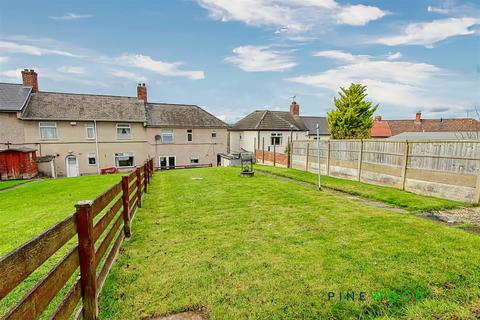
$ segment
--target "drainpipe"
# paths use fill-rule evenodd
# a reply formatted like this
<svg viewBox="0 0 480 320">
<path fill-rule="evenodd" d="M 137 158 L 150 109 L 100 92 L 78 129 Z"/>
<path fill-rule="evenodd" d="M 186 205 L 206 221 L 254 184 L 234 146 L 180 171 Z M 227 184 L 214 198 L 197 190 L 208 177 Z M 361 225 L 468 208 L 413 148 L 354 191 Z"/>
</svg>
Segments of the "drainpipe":
<svg viewBox="0 0 480 320">
<path fill-rule="evenodd" d="M 100 174 L 100 160 L 99 147 L 98 138 L 97 123 L 95 119 L 94 121 L 94 125 L 95 137 L 96 155 L 97 170 L 97 174 Z"/>
</svg>

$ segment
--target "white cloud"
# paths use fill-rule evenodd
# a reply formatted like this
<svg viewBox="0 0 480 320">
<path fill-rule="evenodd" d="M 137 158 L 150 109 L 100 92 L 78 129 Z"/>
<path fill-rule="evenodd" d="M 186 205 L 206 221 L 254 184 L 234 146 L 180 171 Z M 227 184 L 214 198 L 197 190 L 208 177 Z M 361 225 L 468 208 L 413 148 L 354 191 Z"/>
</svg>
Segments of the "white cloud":
<svg viewBox="0 0 480 320">
<path fill-rule="evenodd" d="M 472 27 L 476 24 L 480 23 L 480 19 L 470 18 L 467 17 L 463 18 L 449 18 L 431 21 L 432 22 L 413 23 L 407 26 L 401 35 L 385 37 L 375 40 L 379 43 L 391 46 L 400 45 L 422 45 L 430 47 L 435 43 L 454 36 L 475 34 L 475 31 L 470 29 Z"/>
<path fill-rule="evenodd" d="M 363 5 L 358 5 L 346 6 L 340 9 L 339 13 L 337 15 L 337 23 L 357 26 L 361 26 L 365 25 L 369 22 L 379 19 L 385 16 L 387 12 L 382 10 L 377 7 Z"/>
<path fill-rule="evenodd" d="M 56 69 L 60 72 L 70 74 L 79 75 L 83 75 L 87 74 L 87 70 L 83 67 L 69 66 L 63 66 Z"/>
<path fill-rule="evenodd" d="M 449 12 L 449 10 L 445 8 L 430 6 L 431 5 L 427 6 L 427 10 L 428 12 L 432 12 L 442 14 L 448 14 Z"/>
<path fill-rule="evenodd" d="M 321 51 L 314 53 L 314 56 L 321 57 L 329 58 L 337 60 L 341 62 L 349 62 L 364 61 L 369 60 L 370 56 L 364 55 L 353 55 L 353 54 L 338 50 L 324 50 L 326 51 Z"/>
<path fill-rule="evenodd" d="M 146 82 L 147 80 L 147 78 L 145 76 L 132 72 L 124 70 L 118 69 L 112 69 L 111 71 L 110 69 L 110 74 L 115 77 L 128 79 L 137 82 Z"/>
<path fill-rule="evenodd" d="M 0 77 L 3 77 L 8 78 L 12 80 L 21 80 L 21 73 L 22 69 L 13 69 L 15 70 L 10 70 L 0 71 Z"/>
<path fill-rule="evenodd" d="M 283 52 L 273 50 L 266 46 L 241 46 L 234 49 L 235 56 L 226 57 L 226 61 L 237 65 L 241 69 L 248 72 L 281 72 L 292 68 L 298 64 L 292 58 Z"/>
<path fill-rule="evenodd" d="M 118 63 L 143 69 L 165 76 L 183 77 L 195 80 L 204 79 L 205 76 L 203 71 L 199 71 L 181 70 L 180 66 L 184 64 L 180 62 L 175 62 L 171 63 L 153 59 L 149 56 L 147 56 L 140 54 L 125 54 L 116 59 Z"/>
<path fill-rule="evenodd" d="M 286 79 L 289 81 L 327 89 L 333 92 L 337 92 L 341 86 L 348 87 L 351 82 L 367 85 L 369 95 L 377 102 L 409 108 L 436 108 L 440 106 L 446 106 L 450 107 L 456 103 L 439 97 L 435 85 L 439 85 L 447 90 L 449 81 L 452 81 L 453 74 L 436 66 L 430 64 L 401 61 L 379 60 L 366 60 L 364 55 L 362 60 L 351 59 L 351 63 L 326 70 L 317 74 L 303 75 Z"/>
<path fill-rule="evenodd" d="M 9 57 L 0 56 L 0 64 L 3 63 L 7 62 L 9 59 Z"/>
<path fill-rule="evenodd" d="M 249 25 L 260 26 L 269 26 L 277 28 L 281 34 L 297 33 L 311 30 L 322 31 L 325 24 L 345 24 L 358 26 L 367 24 L 368 22 L 379 19 L 388 13 L 376 7 L 363 5 L 347 5 L 343 6 L 332 0 L 244 0 L 240 1 L 222 0 L 197 0 L 200 6 L 208 10 L 210 16 L 214 19 L 224 21 L 240 21 Z"/>
<path fill-rule="evenodd" d="M 72 53 L 61 50 L 51 49 L 44 48 L 36 46 L 28 45 L 10 41 L 4 41 L 0 40 L 0 49 L 6 52 L 19 53 L 33 55 L 37 56 L 48 55 L 56 55 L 79 58 L 80 56 Z"/>
<path fill-rule="evenodd" d="M 402 57 L 402 54 L 399 52 L 395 52 L 397 53 L 389 53 L 386 57 L 387 60 L 396 60 Z"/>
<path fill-rule="evenodd" d="M 90 14 L 82 14 L 68 13 L 62 16 L 51 16 L 50 18 L 54 20 L 71 20 L 86 19 L 91 18 L 94 16 Z"/>
</svg>

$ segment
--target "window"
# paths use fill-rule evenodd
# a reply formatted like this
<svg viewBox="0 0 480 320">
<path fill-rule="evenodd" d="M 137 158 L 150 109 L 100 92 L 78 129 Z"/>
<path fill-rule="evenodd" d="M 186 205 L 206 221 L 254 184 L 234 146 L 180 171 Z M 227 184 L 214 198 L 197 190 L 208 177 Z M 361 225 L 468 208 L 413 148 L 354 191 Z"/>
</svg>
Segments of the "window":
<svg viewBox="0 0 480 320">
<path fill-rule="evenodd" d="M 95 132 L 94 123 L 87 123 L 85 124 L 86 132 L 86 138 L 89 139 L 95 139 Z"/>
<path fill-rule="evenodd" d="M 211 135 L 212 138 L 216 138 L 217 134 L 216 130 L 212 130 Z"/>
<path fill-rule="evenodd" d="M 188 142 L 192 142 L 193 140 L 193 130 L 189 129 L 187 131 L 187 140 Z"/>
<path fill-rule="evenodd" d="M 119 168 L 128 167 L 132 167 L 135 165 L 134 161 L 134 157 L 133 153 L 115 153 L 115 166 Z"/>
<path fill-rule="evenodd" d="M 172 143 L 174 142 L 174 138 L 173 133 L 171 129 L 163 129 L 161 135 L 162 143 Z"/>
<path fill-rule="evenodd" d="M 119 123 L 118 125 L 117 123 L 117 138 L 120 139 L 131 139 L 131 129 L 130 124 L 123 124 Z"/>
<path fill-rule="evenodd" d="M 281 145 L 282 143 L 282 133 L 272 133 L 271 136 L 271 145 Z"/>
<path fill-rule="evenodd" d="M 56 139 L 57 137 L 57 130 L 56 123 L 54 122 L 41 122 L 39 123 L 40 131 L 40 138 L 43 139 Z"/>
<path fill-rule="evenodd" d="M 96 155 L 94 154 L 88 154 L 87 157 L 88 165 L 96 165 Z"/>
<path fill-rule="evenodd" d="M 197 156 L 192 156 L 190 160 L 190 163 L 193 164 L 198 164 L 199 162 L 199 157 Z"/>
</svg>

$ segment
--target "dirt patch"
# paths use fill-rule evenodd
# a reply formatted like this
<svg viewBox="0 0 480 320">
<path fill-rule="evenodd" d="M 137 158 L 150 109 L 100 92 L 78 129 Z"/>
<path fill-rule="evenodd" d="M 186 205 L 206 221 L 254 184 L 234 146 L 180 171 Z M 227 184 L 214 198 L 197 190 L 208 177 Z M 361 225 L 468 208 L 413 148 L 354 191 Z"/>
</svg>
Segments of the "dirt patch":
<svg viewBox="0 0 480 320">
<path fill-rule="evenodd" d="M 437 216 L 440 220 L 456 224 L 466 223 L 475 225 L 480 227 L 480 207 L 473 207 L 469 208 L 466 208 L 450 210 L 439 211 L 432 214 Z"/>
<path fill-rule="evenodd" d="M 187 311 L 171 315 L 160 317 L 154 318 L 149 319 L 151 320 L 203 320 L 208 319 L 208 314 L 206 310 L 206 309 L 201 308 L 203 309 L 192 311 Z"/>
</svg>

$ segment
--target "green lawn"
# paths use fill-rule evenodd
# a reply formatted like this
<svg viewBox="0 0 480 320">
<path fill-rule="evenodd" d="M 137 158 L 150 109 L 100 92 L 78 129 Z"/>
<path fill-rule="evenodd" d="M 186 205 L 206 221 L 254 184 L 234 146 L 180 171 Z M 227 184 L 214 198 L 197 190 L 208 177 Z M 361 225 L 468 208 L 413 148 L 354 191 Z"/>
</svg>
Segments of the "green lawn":
<svg viewBox="0 0 480 320">
<path fill-rule="evenodd" d="M 0 190 L 3 190 L 14 186 L 28 182 L 30 180 L 7 180 L 5 181 L 0 181 Z"/>
<path fill-rule="evenodd" d="M 205 307 L 212 319 L 468 319 L 476 319 L 479 314 L 480 296 L 480 236 L 406 214 L 393 213 L 380 208 L 371 207 L 339 195 L 323 192 L 263 175 L 247 178 L 239 177 L 238 168 L 209 168 L 203 169 L 168 171 L 155 174 L 150 188 L 132 224 L 132 238 L 126 241 L 101 294 L 100 311 L 102 319 L 142 319 Z M 396 300 L 391 293 L 388 300 L 370 292 L 387 292 L 424 294 L 426 299 L 404 296 L 405 301 Z M 339 292 L 357 292 L 366 292 L 366 301 L 347 301 L 339 299 Z M 328 301 L 327 292 L 335 292 L 335 298 Z"/>
<path fill-rule="evenodd" d="M 89 176 L 73 178 L 52 179 L 31 183 L 27 185 L 0 193 L 0 257 L 6 254 L 70 215 L 75 211 L 74 205 L 81 200 L 94 199 L 120 180 L 120 175 L 106 175 L 102 176 Z M 6 313 L 22 295 L 38 281 L 67 251 L 77 241 L 75 237 L 55 254 L 5 298 L 0 301 L 0 317 Z M 59 301 L 55 299 L 54 303 Z M 52 310 L 53 306 L 48 309 Z"/>
<path fill-rule="evenodd" d="M 442 199 L 434 197 L 418 195 L 413 193 L 404 191 L 394 188 L 369 184 L 361 182 L 327 176 L 322 176 L 321 179 L 322 186 L 365 198 L 386 203 L 393 206 L 405 209 L 412 212 L 429 212 L 437 210 L 448 209 L 467 206 L 467 204 L 455 201 Z M 261 165 L 255 165 L 255 170 L 269 173 L 297 180 L 314 184 L 318 184 L 318 174 L 295 169 L 291 169 Z"/>
</svg>

